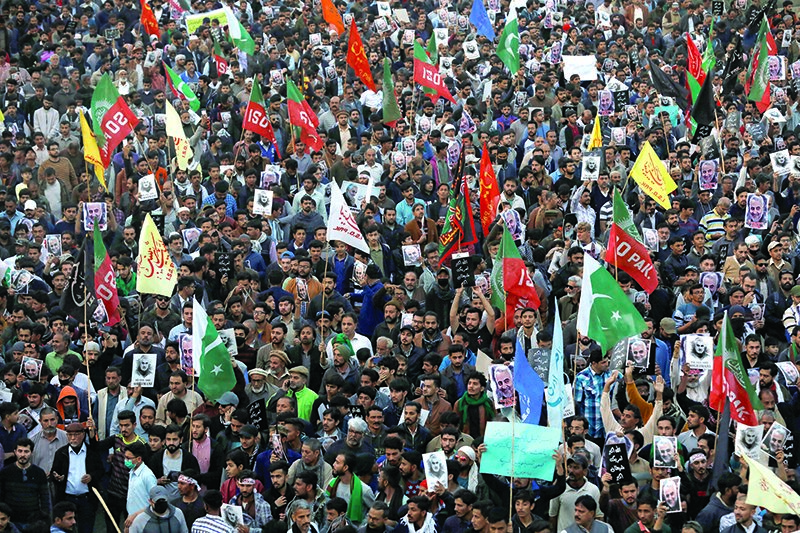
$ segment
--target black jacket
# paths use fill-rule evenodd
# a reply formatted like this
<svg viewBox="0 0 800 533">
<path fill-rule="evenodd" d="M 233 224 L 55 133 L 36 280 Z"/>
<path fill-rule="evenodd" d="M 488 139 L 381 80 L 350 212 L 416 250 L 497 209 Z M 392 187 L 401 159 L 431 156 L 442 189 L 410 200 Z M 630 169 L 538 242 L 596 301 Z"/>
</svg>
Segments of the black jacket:
<svg viewBox="0 0 800 533">
<path fill-rule="evenodd" d="M 158 480 L 165 475 L 163 465 L 163 458 L 166 450 L 162 448 L 162 450 L 151 456 L 147 464 L 147 465 Z M 199 465 L 197 459 L 190 453 L 186 450 L 182 448 L 183 453 L 182 454 L 180 472 L 190 469 L 196 470 L 199 473 Z M 212 447 L 212 455 L 213 453 L 213 445 Z"/>
<path fill-rule="evenodd" d="M 70 457 L 69 452 L 70 446 L 67 445 L 60 448 L 55 452 L 50 476 L 55 488 L 55 502 L 61 501 L 65 498 L 68 472 L 70 468 Z M 85 468 L 87 474 L 91 476 L 90 487 L 100 487 L 102 478 L 105 472 L 103 457 L 99 451 L 85 445 L 87 450 Z M 52 474 L 57 474 L 64 477 L 61 481 L 56 480 Z M 90 490 L 91 497 L 94 497 Z"/>
<path fill-rule="evenodd" d="M 216 439 L 211 439 L 211 447 L 210 460 L 208 472 L 198 476 L 197 481 L 208 489 L 214 489 L 219 490 L 221 481 L 222 471 L 224 467 L 226 454 L 224 445 Z M 183 443 L 181 449 L 185 452 L 183 457 L 189 456 L 197 462 L 190 450 L 190 445 L 193 441 Z M 199 470 L 199 466 L 194 467 Z M 158 475 L 154 469 L 154 474 Z"/>
</svg>

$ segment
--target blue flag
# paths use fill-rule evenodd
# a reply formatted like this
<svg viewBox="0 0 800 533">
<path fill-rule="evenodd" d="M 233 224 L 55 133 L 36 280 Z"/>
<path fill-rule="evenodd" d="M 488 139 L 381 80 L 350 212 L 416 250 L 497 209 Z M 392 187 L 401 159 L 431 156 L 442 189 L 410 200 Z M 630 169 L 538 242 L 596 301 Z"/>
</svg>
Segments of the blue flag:
<svg viewBox="0 0 800 533">
<path fill-rule="evenodd" d="M 519 395 L 520 409 L 520 417 L 523 422 L 529 424 L 538 425 L 540 420 L 545 387 L 545 385 L 541 378 L 531 367 L 522 345 L 517 340 L 516 351 L 514 361 L 514 386 Z"/>
<path fill-rule="evenodd" d="M 476 28 L 478 34 L 484 36 L 493 41 L 495 38 L 495 33 L 482 0 L 474 0 L 473 3 L 470 16 L 470 21 Z"/>
</svg>

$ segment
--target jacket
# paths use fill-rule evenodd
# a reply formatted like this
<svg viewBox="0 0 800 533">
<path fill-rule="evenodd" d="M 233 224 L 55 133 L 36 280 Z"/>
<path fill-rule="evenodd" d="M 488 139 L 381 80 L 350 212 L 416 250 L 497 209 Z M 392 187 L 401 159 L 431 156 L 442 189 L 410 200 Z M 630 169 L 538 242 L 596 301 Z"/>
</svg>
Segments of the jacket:
<svg viewBox="0 0 800 533">
<path fill-rule="evenodd" d="M 189 531 L 182 511 L 174 506 L 170 504 L 166 516 L 162 517 L 155 514 L 150 506 L 149 506 L 135 518 L 129 529 L 129 533 L 175 533 Z"/>
<path fill-rule="evenodd" d="M 83 423 L 88 419 L 88 412 L 86 409 L 86 402 L 81 400 L 88 400 L 85 395 L 86 394 L 83 390 L 83 396 L 77 392 L 81 389 L 71 386 L 67 386 L 62 388 L 56 403 L 56 408 L 60 417 L 60 423 L 57 427 L 60 429 L 65 429 L 65 426 L 72 422 L 77 421 Z M 77 404 L 76 403 L 78 418 L 76 421 L 74 416 L 70 415 L 68 420 L 64 410 L 63 402 L 66 397 L 75 397 Z"/>
<path fill-rule="evenodd" d="M 165 475 L 163 465 L 163 459 L 166 450 L 163 449 L 151 456 L 147 463 L 147 465 L 158 480 Z M 182 448 L 181 466 L 180 471 L 191 469 L 199 471 L 199 465 L 197 459 L 190 453 Z M 212 446 L 212 455 L 213 453 L 213 444 Z"/>
<path fill-rule="evenodd" d="M 55 477 L 51 476 L 55 489 L 55 498 L 56 502 L 64 500 L 66 492 L 67 477 L 70 467 L 70 446 L 66 445 L 59 449 L 55 452 L 51 472 L 65 477 L 60 481 L 56 480 Z M 84 444 L 86 451 L 85 471 L 92 478 L 88 486 L 99 487 L 103 476 L 105 473 L 104 462 L 104 458 L 98 450 L 90 448 Z M 93 494 L 90 490 L 89 494 Z"/>
<path fill-rule="evenodd" d="M 704 531 L 718 531 L 720 519 L 724 516 L 732 512 L 733 508 L 727 506 L 716 494 L 709 503 L 697 516 L 696 521 L 702 525 Z M 753 532 L 756 533 L 763 533 L 763 529 L 761 532 Z"/>
<path fill-rule="evenodd" d="M 196 480 L 208 489 L 219 489 L 221 481 L 222 471 L 224 467 L 226 454 L 225 445 L 217 439 L 213 439 L 209 436 L 211 443 L 210 459 L 208 472 L 199 474 Z M 194 441 L 182 443 L 181 449 L 185 452 L 184 457 L 188 456 L 198 462 L 191 451 L 190 446 Z M 199 465 L 194 467 L 199 470 Z"/>
</svg>

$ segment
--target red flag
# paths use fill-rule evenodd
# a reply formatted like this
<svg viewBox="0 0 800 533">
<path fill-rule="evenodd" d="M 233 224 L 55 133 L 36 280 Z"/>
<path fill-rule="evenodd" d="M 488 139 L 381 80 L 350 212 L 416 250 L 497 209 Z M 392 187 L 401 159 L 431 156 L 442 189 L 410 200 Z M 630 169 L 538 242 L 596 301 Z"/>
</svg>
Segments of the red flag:
<svg viewBox="0 0 800 533">
<path fill-rule="evenodd" d="M 273 144 L 277 155 L 280 159 L 280 152 L 278 146 L 276 137 L 267 112 L 265 108 L 265 104 L 259 82 L 255 81 L 253 84 L 249 101 L 243 119 L 243 129 L 256 133 Z"/>
<path fill-rule="evenodd" d="M 363 44 L 356 27 L 355 18 L 353 18 L 351 24 L 346 61 L 351 66 L 358 77 L 370 90 L 377 93 L 377 89 L 373 79 L 368 60 L 364 49 Z"/>
<path fill-rule="evenodd" d="M 504 227 L 503 233 L 490 278 L 490 282 L 492 290 L 492 303 L 499 308 L 504 310 L 507 316 L 513 316 L 516 309 L 530 307 L 538 310 L 541 304 L 535 285 L 530 276 L 516 244 L 508 229 Z"/>
<path fill-rule="evenodd" d="M 429 56 L 419 43 L 415 40 L 414 47 L 414 81 L 419 84 L 436 92 L 426 94 L 435 102 L 441 96 L 455 104 L 457 104 L 444 82 L 444 80 L 439 72 L 438 67 L 431 64 Z"/>
<path fill-rule="evenodd" d="M 94 276 L 94 287 L 96 296 L 105 308 L 108 320 L 104 325 L 113 326 L 121 321 L 121 316 L 119 311 L 120 307 L 114 270 L 100 233 L 99 225 L 95 223 L 93 236 L 94 242 L 95 269 Z"/>
<path fill-rule="evenodd" d="M 301 140 L 313 150 L 318 151 L 323 148 L 323 142 L 316 129 L 319 125 L 319 121 L 313 110 L 305 99 L 300 91 L 290 78 L 287 82 L 287 91 L 288 111 L 290 122 L 293 126 L 298 126 L 301 130 Z"/>
<path fill-rule="evenodd" d="M 487 234 L 489 228 L 496 216 L 500 195 L 499 186 L 491 162 L 486 144 L 484 142 L 480 167 L 479 183 L 480 189 L 480 215 L 481 223 L 484 234 Z"/>
<path fill-rule="evenodd" d="M 729 402 L 731 419 L 748 426 L 755 426 L 760 423 L 754 411 L 763 407 L 743 365 L 738 343 L 732 327 L 731 321 L 726 312 L 713 363 L 712 378 L 712 385 L 709 398 L 709 407 L 722 412 L 723 404 Z"/>
<path fill-rule="evenodd" d="M 147 0 L 140 0 L 142 10 L 140 20 L 145 32 L 149 35 L 154 35 L 160 38 L 160 33 L 157 20 L 150 6 L 148 5 Z"/>
<path fill-rule="evenodd" d="M 612 224 L 609 234 L 608 248 L 605 257 L 607 262 L 621 269 L 633 277 L 640 286 L 650 295 L 658 286 L 657 274 L 648 250 L 640 240 L 638 231 L 620 193 L 619 189 L 614 189 Z"/>
<path fill-rule="evenodd" d="M 340 13 L 334 5 L 332 0 L 322 0 L 321 2 L 323 18 L 329 25 L 335 29 L 338 35 L 340 35 L 345 32 L 344 24 Z"/>
<path fill-rule="evenodd" d="M 705 79 L 706 75 L 702 68 L 702 55 L 697 48 L 688 32 L 686 35 L 687 45 L 687 70 L 697 81 L 701 87 Z"/>
</svg>

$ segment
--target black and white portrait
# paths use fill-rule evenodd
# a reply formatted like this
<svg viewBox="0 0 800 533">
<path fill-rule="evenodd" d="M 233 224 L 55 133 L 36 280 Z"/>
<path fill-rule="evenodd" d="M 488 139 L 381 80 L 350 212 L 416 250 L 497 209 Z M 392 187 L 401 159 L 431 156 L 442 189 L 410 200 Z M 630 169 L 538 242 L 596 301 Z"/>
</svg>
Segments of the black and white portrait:
<svg viewBox="0 0 800 533">
<path fill-rule="evenodd" d="M 101 231 L 105 231 L 107 228 L 107 205 L 103 202 L 88 202 L 83 204 L 83 222 L 84 230 L 88 232 L 93 231 L 96 223 Z"/>
<path fill-rule="evenodd" d="M 22 360 L 21 365 L 21 369 L 22 373 L 28 381 L 38 381 L 40 376 L 43 361 L 41 360 L 25 356 Z"/>
<path fill-rule="evenodd" d="M 149 174 L 142 177 L 138 182 L 139 196 L 139 201 L 145 201 L 154 200 L 158 198 L 159 193 L 157 188 L 154 174 Z"/>
<path fill-rule="evenodd" d="M 626 132 L 624 127 L 615 127 L 611 129 L 611 138 L 612 142 L 616 145 L 621 145 L 625 144 Z"/>
<path fill-rule="evenodd" d="M 767 196 L 758 194 L 748 194 L 747 199 L 744 226 L 751 229 L 760 230 L 766 229 L 768 224 L 768 215 Z"/>
<path fill-rule="evenodd" d="M 236 342 L 235 332 L 233 328 L 229 328 L 218 331 L 220 340 L 222 341 L 225 346 L 227 351 L 233 356 L 238 355 L 238 348 Z"/>
<path fill-rule="evenodd" d="M 269 74 L 270 84 L 279 86 L 284 84 L 284 80 L 283 71 L 276 69 L 272 69 Z"/>
<path fill-rule="evenodd" d="M 406 154 L 400 151 L 393 151 L 390 155 L 391 161 L 395 168 L 395 171 L 402 170 L 406 170 L 408 158 L 407 158 Z"/>
<path fill-rule="evenodd" d="M 764 436 L 761 445 L 762 450 L 767 453 L 770 457 L 775 458 L 778 452 L 784 449 L 786 440 L 789 436 L 790 432 L 785 426 L 776 421 L 771 426 Z"/>
<path fill-rule="evenodd" d="M 510 407 L 515 405 L 515 393 L 514 389 L 512 368 L 501 364 L 490 365 L 491 386 L 494 397 L 495 408 L 500 409 L 506 407 Z"/>
<path fill-rule="evenodd" d="M 446 461 L 447 463 L 447 458 L 442 450 L 431 453 L 423 454 L 423 459 L 425 475 L 429 491 L 435 491 L 438 483 L 447 488 L 448 484 L 447 478 L 448 476 Z"/>
<path fill-rule="evenodd" d="M 600 156 L 594 155 L 583 157 L 582 166 L 582 179 L 587 180 L 596 181 L 599 175 L 601 163 Z"/>
<path fill-rule="evenodd" d="M 771 163 L 774 171 L 780 175 L 788 174 L 791 170 L 790 165 L 791 159 L 788 150 L 782 150 L 770 154 Z"/>
<path fill-rule="evenodd" d="M 712 336 L 700 334 L 689 334 L 681 336 L 681 347 L 685 361 L 691 369 L 710 370 L 713 365 L 713 353 L 714 349 Z"/>
<path fill-rule="evenodd" d="M 640 337 L 635 337 L 628 339 L 627 361 L 632 362 L 635 368 L 642 369 L 647 369 L 649 364 L 650 354 L 650 340 L 644 339 Z"/>
<path fill-rule="evenodd" d="M 183 242 L 184 249 L 188 251 L 193 251 L 195 247 L 199 240 L 199 237 L 202 232 L 201 228 L 187 228 L 181 231 Z"/>
<path fill-rule="evenodd" d="M 272 190 L 256 189 L 253 200 L 253 213 L 257 215 L 270 216 L 272 213 L 273 196 L 274 194 Z"/>
<path fill-rule="evenodd" d="M 463 42 L 462 48 L 464 52 L 465 57 L 470 60 L 477 59 L 480 55 L 479 47 L 477 41 L 473 40 Z"/>
<path fill-rule="evenodd" d="M 436 38 L 437 45 L 447 44 L 449 40 L 449 30 L 446 28 L 435 28 L 434 31 Z"/>
<path fill-rule="evenodd" d="M 611 116 L 614 112 L 615 108 L 614 103 L 614 99 L 612 91 L 608 90 L 601 90 L 597 92 L 599 96 L 598 113 L 601 116 Z"/>
<path fill-rule="evenodd" d="M 223 504 L 221 510 L 221 514 L 224 521 L 229 526 L 235 531 L 239 528 L 237 527 L 244 524 L 242 507 L 235 505 L 227 504 Z"/>
<path fill-rule="evenodd" d="M 643 242 L 648 250 L 652 252 L 658 252 L 659 248 L 659 243 L 658 230 L 651 228 L 642 228 L 642 232 Z"/>
<path fill-rule="evenodd" d="M 672 513 L 681 512 L 680 485 L 681 480 L 680 477 L 671 477 L 660 481 L 660 499 L 667 507 L 667 513 Z"/>
<path fill-rule="evenodd" d="M 145 388 L 154 386 L 156 366 L 156 353 L 135 353 L 133 356 L 131 380 L 130 381 L 131 385 Z"/>
<path fill-rule="evenodd" d="M 314 33 L 309 35 L 309 43 L 313 48 L 322 44 L 322 40 L 321 35 L 320 33 Z"/>
<path fill-rule="evenodd" d="M 699 165 L 699 190 L 714 190 L 718 187 L 719 173 L 719 167 L 717 159 L 702 160 Z"/>
<path fill-rule="evenodd" d="M 413 266 L 415 267 L 422 266 L 422 256 L 420 246 L 419 244 L 414 244 L 410 245 L 402 245 L 402 251 L 404 263 L 405 266 Z"/>
<path fill-rule="evenodd" d="M 739 423 L 736 431 L 735 448 L 735 452 L 741 456 L 745 456 L 761 462 L 762 454 L 760 446 L 763 439 L 764 425 L 752 426 L 747 426 Z"/>
<path fill-rule="evenodd" d="M 677 451 L 677 437 L 673 436 L 665 436 L 655 435 L 653 443 L 653 466 L 664 468 L 677 468 L 677 463 L 676 459 Z"/>
</svg>

